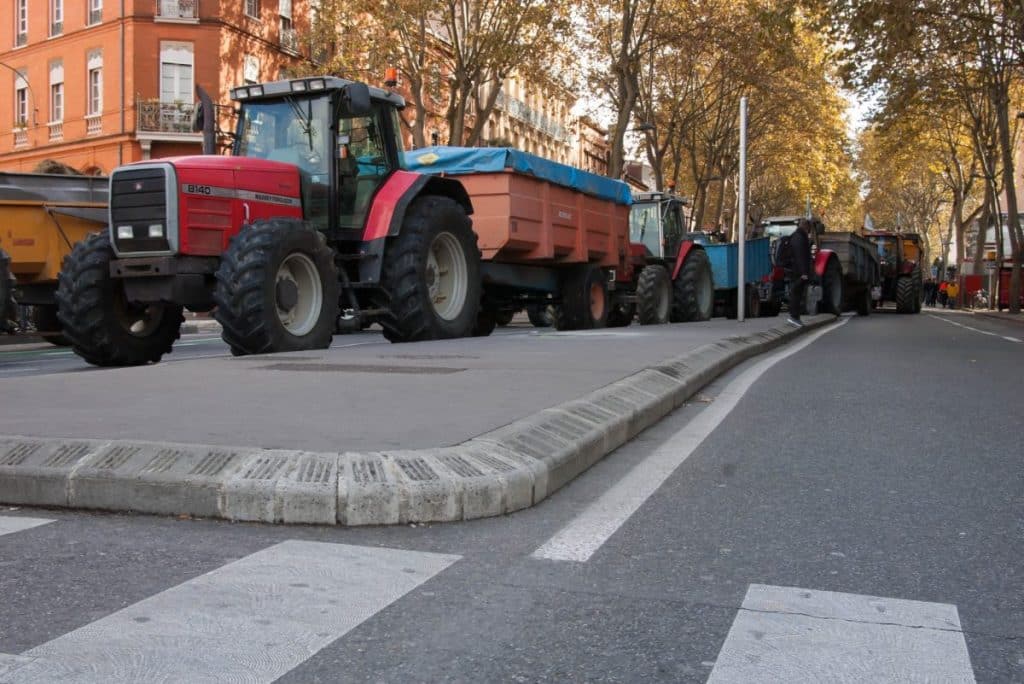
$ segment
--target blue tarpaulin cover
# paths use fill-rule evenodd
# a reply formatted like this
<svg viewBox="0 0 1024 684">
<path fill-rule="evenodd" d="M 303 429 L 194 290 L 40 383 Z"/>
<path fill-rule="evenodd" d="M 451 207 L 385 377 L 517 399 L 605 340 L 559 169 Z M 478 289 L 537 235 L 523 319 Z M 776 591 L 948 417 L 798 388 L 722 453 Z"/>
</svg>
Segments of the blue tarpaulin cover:
<svg viewBox="0 0 1024 684">
<path fill-rule="evenodd" d="M 633 202 L 630 190 L 626 183 L 571 167 L 511 148 L 472 148 L 436 146 L 405 152 L 407 170 L 428 174 L 465 175 L 469 174 L 502 172 L 506 169 L 532 176 L 597 197 L 628 206 Z"/>
</svg>

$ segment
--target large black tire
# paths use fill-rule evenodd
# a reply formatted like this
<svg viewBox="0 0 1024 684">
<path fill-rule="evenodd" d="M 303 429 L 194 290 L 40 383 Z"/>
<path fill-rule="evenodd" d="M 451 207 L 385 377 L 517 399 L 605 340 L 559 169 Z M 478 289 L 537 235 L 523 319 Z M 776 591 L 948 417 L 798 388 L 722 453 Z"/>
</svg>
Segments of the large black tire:
<svg viewBox="0 0 1024 684">
<path fill-rule="evenodd" d="M 638 319 L 641 325 L 664 324 L 669 321 L 672 305 L 673 292 L 670 276 L 666 268 L 661 265 L 650 265 L 643 268 L 639 276 L 637 286 L 637 309 Z"/>
<path fill-rule="evenodd" d="M 828 261 L 821 280 L 822 292 L 822 297 L 817 306 L 817 312 L 838 315 L 842 313 L 843 297 L 843 283 L 841 270 L 837 261 L 833 258 Z"/>
<path fill-rule="evenodd" d="M 589 264 L 573 268 L 564 276 L 561 287 L 561 303 L 554 321 L 555 327 L 560 330 L 572 330 L 602 328 L 606 326 L 610 307 L 607 278 L 604 270 L 598 266 Z"/>
<path fill-rule="evenodd" d="M 856 301 L 856 311 L 859 316 L 866 316 L 870 315 L 873 308 L 873 304 L 870 289 L 865 287 L 859 294 Z"/>
<path fill-rule="evenodd" d="M 897 278 L 896 295 L 896 307 L 898 313 L 916 313 L 916 308 L 917 290 L 912 276 L 906 275 Z"/>
<path fill-rule="evenodd" d="M 7 332 L 13 332 L 17 326 L 18 311 L 16 302 L 14 298 L 14 292 L 16 285 L 16 281 L 10 267 L 10 256 L 0 248 L 0 333 Z"/>
<path fill-rule="evenodd" d="M 57 346 L 68 346 L 72 343 L 63 333 L 58 317 L 56 304 L 51 305 L 34 305 L 32 308 L 32 318 L 33 324 L 37 332 L 48 342 Z"/>
<path fill-rule="evenodd" d="M 687 256 L 673 285 L 673 293 L 670 320 L 676 322 L 706 321 L 710 319 L 714 308 L 714 286 L 710 263 L 705 250 L 694 247 Z"/>
<path fill-rule="evenodd" d="M 921 313 L 923 302 L 923 282 L 920 268 L 919 267 L 914 270 L 913 275 L 915 290 L 914 309 L 913 313 Z"/>
<path fill-rule="evenodd" d="M 498 312 L 493 309 L 481 306 L 478 312 L 476 322 L 472 331 L 472 336 L 477 337 L 486 337 L 491 335 L 498 324 Z"/>
<path fill-rule="evenodd" d="M 477 327 L 481 295 L 480 254 L 475 233 L 463 207 L 449 197 L 426 195 L 413 201 L 404 218 L 400 234 L 387 244 L 384 258 L 382 282 L 389 295 L 390 314 L 379 319 L 386 338 L 392 342 L 403 342 L 464 337 L 472 334 Z"/>
<path fill-rule="evenodd" d="M 613 305 L 608 315 L 607 324 L 608 328 L 626 327 L 630 325 L 636 315 L 637 306 L 631 302 L 627 304 L 621 304 Z"/>
<path fill-rule="evenodd" d="M 532 325 L 539 328 L 552 327 L 553 325 L 552 311 L 553 307 L 549 304 L 545 303 L 543 304 L 529 304 L 527 307 L 527 315 Z"/>
<path fill-rule="evenodd" d="M 501 327 L 508 326 L 514 318 L 516 311 L 512 309 L 501 309 L 496 312 L 495 315 L 496 324 Z"/>
<path fill-rule="evenodd" d="M 749 285 L 746 288 L 746 303 L 745 318 L 758 318 L 761 314 L 761 300 L 757 288 Z"/>
<path fill-rule="evenodd" d="M 297 219 L 268 219 L 246 226 L 232 239 L 217 271 L 214 297 L 217 307 L 213 315 L 222 327 L 222 337 L 235 356 L 327 348 L 330 344 L 339 314 L 339 280 L 333 252 L 327 245 L 323 234 Z"/>
<path fill-rule="evenodd" d="M 159 361 L 163 355 L 170 352 L 174 343 L 180 336 L 180 327 L 183 320 L 182 307 L 170 304 L 140 304 L 127 301 L 122 284 L 110 277 L 110 261 L 115 257 L 107 232 L 91 235 L 76 244 L 64 261 L 59 277 L 56 295 L 60 325 L 74 352 L 90 363 L 99 366 L 134 366 Z"/>
</svg>

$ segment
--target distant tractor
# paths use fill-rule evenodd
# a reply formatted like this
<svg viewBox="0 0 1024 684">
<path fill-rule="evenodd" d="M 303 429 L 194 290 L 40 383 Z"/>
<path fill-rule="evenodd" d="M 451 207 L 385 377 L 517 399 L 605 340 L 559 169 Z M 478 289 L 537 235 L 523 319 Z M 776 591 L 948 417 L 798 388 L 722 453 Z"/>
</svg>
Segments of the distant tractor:
<svg viewBox="0 0 1024 684">
<path fill-rule="evenodd" d="M 160 360 L 179 336 L 183 309 L 213 312 L 234 355 L 327 348 L 337 328 L 377 321 L 391 342 L 466 337 L 476 326 L 481 299 L 480 250 L 468 216 L 473 208 L 464 187 L 456 180 L 405 172 L 398 111 L 405 103 L 396 93 L 333 77 L 312 77 L 234 88 L 231 96 L 240 106 L 232 157 L 208 155 L 164 159 L 121 166 L 110 175 L 110 228 L 79 243 L 65 261 L 58 288 L 59 318 L 75 352 L 94 365 L 108 366 L 138 365 Z M 203 97 L 204 150 L 213 150 L 212 103 Z"/>
<path fill-rule="evenodd" d="M 812 261 L 811 286 L 807 288 L 805 306 L 807 313 L 823 313 L 840 314 L 844 307 L 844 282 L 841 259 L 837 253 L 821 244 L 821 237 L 825 232 L 825 224 L 819 219 L 814 217 L 811 221 Z M 783 302 L 788 301 L 788 284 L 784 269 L 775 263 L 760 311 L 768 316 L 777 314 Z M 775 255 L 777 242 L 795 231 L 802 216 L 776 216 L 763 220 L 762 225 L 763 234 L 772 240 L 772 254 Z"/>
<path fill-rule="evenodd" d="M 634 293 L 622 296 L 609 318 L 609 326 L 628 325 L 635 314 L 642 325 L 672 322 L 704 321 L 711 318 L 714 305 L 714 286 L 711 265 L 703 246 L 685 232 L 684 199 L 671 194 L 656 192 L 641 194 L 634 199 L 630 214 L 630 247 L 637 273 Z"/>
<path fill-rule="evenodd" d="M 864 236 L 875 245 L 881 271 L 881 296 L 877 303 L 879 307 L 887 301 L 894 302 L 899 313 L 919 313 L 922 307 L 923 295 L 920 236 L 915 234 L 886 231 L 867 231 Z"/>
</svg>

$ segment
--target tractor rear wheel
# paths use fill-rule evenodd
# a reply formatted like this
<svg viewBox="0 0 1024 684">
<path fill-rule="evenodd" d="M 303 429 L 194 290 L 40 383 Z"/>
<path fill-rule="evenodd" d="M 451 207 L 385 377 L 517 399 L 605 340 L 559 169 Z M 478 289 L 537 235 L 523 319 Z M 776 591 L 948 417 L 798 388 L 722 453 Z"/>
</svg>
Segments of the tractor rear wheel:
<svg viewBox="0 0 1024 684">
<path fill-rule="evenodd" d="M 408 209 L 399 235 L 390 241 L 385 251 L 382 275 L 382 282 L 389 295 L 390 313 L 378 321 L 384 329 L 384 335 L 390 342 L 405 342 L 463 337 L 471 335 L 477 326 L 481 298 L 480 251 L 477 245 L 477 237 L 463 207 L 449 197 L 427 195 L 416 199 Z"/>
<path fill-rule="evenodd" d="M 898 313 L 916 313 L 916 307 L 915 301 L 917 297 L 917 290 L 912 276 L 901 276 L 897 278 L 896 293 L 896 307 Z"/>
<path fill-rule="evenodd" d="M 159 361 L 163 355 L 170 352 L 174 343 L 180 336 L 180 327 L 183 319 L 181 306 L 163 303 L 136 303 L 127 301 L 122 284 L 110 277 L 110 262 L 115 256 L 106 232 L 91 235 L 76 244 L 64 261 L 59 277 L 56 295 L 58 306 L 57 315 L 64 334 L 70 342 L 74 352 L 93 365 L 104 366 L 134 366 Z"/>
<path fill-rule="evenodd" d="M 14 296 L 16 281 L 10 267 L 10 256 L 0 248 L 0 333 L 12 331 L 16 328 L 17 314 L 17 306 Z"/>
<path fill-rule="evenodd" d="M 639 276 L 637 285 L 638 313 L 638 319 L 641 325 L 664 324 L 668 322 L 672 305 L 672 284 L 667 269 L 661 265 L 650 265 L 643 268 Z"/>
<path fill-rule="evenodd" d="M 214 315 L 222 327 L 222 337 L 236 356 L 327 348 L 330 344 L 338 319 L 339 282 L 333 254 L 322 233 L 297 220 L 271 219 L 253 222 L 233 237 L 217 271 L 214 298 L 217 305 Z"/>
<path fill-rule="evenodd" d="M 687 257 L 673 285 L 673 293 L 670 320 L 676 322 L 705 321 L 711 318 L 714 302 L 714 287 L 709 259 L 703 249 L 693 248 Z"/>
<path fill-rule="evenodd" d="M 818 302 L 817 312 L 839 315 L 842 311 L 843 297 L 843 284 L 841 270 L 835 258 L 828 260 L 821 282 L 822 286 L 822 299 Z"/>
<path fill-rule="evenodd" d="M 51 305 L 34 305 L 32 308 L 32 319 L 34 327 L 43 339 L 52 344 L 58 346 L 69 346 L 71 343 L 65 335 L 63 335 L 57 313 L 57 307 L 55 303 Z"/>
<path fill-rule="evenodd" d="M 621 303 L 612 306 L 608 316 L 607 326 L 611 328 L 629 326 L 636 315 L 637 306 L 632 303 L 623 304 Z"/>
<path fill-rule="evenodd" d="M 560 330 L 569 330 L 603 328 L 607 325 L 607 318 L 610 310 L 607 278 L 603 269 L 595 265 L 583 265 L 568 272 L 562 282 L 562 301 L 554 322 L 556 328 Z"/>
</svg>

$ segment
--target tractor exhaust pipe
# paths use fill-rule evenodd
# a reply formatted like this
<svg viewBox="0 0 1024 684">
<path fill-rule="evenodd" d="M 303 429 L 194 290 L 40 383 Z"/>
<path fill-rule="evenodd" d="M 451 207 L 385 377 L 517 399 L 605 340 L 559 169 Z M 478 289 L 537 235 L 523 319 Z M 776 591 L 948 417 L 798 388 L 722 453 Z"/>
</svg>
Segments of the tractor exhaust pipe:
<svg viewBox="0 0 1024 684">
<path fill-rule="evenodd" d="M 216 111 L 211 97 L 200 85 L 196 84 L 196 91 L 199 102 L 193 114 L 192 131 L 203 133 L 202 144 L 202 154 L 207 155 L 216 154 Z"/>
</svg>

